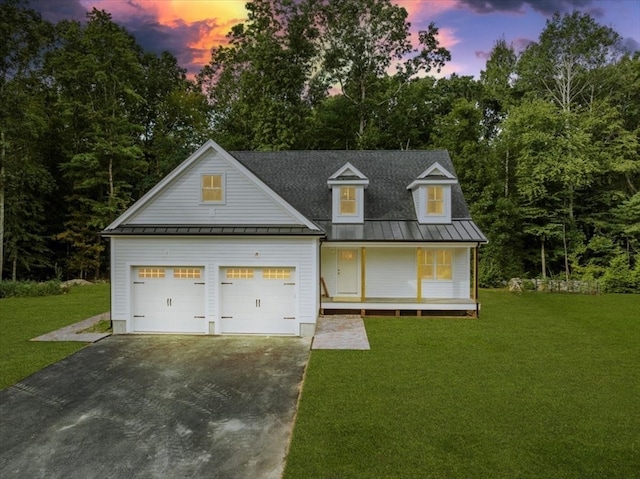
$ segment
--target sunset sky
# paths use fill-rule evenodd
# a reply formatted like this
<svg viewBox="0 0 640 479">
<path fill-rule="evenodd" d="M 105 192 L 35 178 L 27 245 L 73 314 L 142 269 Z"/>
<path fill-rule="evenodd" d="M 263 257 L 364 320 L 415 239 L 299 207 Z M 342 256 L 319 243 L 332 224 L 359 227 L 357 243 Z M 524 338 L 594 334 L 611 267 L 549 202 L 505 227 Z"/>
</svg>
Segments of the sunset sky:
<svg viewBox="0 0 640 479">
<path fill-rule="evenodd" d="M 414 41 L 417 37 L 417 32 L 433 21 L 440 30 L 439 41 L 451 51 L 452 58 L 443 71 L 444 76 L 453 73 L 478 76 L 495 41 L 503 37 L 518 50 L 537 39 L 547 20 L 554 11 L 569 12 L 575 9 L 591 14 L 599 23 L 613 27 L 625 40 L 625 46 L 631 50 L 640 50 L 640 1 L 636 0 L 393 0 L 408 10 Z M 243 20 L 246 13 L 244 7 L 246 0 L 31 0 L 30 6 L 42 13 L 45 19 L 54 22 L 64 19 L 84 20 L 86 12 L 94 7 L 111 13 L 113 20 L 131 32 L 143 48 L 159 53 L 166 50 L 176 56 L 180 65 L 194 75 L 210 58 L 211 48 L 224 43 L 226 34 L 231 26 Z"/>
</svg>

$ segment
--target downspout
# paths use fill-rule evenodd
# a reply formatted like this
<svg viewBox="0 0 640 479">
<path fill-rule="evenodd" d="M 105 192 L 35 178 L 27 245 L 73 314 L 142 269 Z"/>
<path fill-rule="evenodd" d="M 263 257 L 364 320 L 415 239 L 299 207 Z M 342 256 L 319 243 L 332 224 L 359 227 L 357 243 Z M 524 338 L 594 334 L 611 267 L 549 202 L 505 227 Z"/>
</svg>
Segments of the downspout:
<svg viewBox="0 0 640 479">
<path fill-rule="evenodd" d="M 479 270 L 478 272 L 479 265 L 478 254 L 479 246 L 479 242 L 474 249 L 474 293 L 476 305 L 476 318 L 480 317 L 479 299 L 478 295 L 479 291 Z"/>
</svg>

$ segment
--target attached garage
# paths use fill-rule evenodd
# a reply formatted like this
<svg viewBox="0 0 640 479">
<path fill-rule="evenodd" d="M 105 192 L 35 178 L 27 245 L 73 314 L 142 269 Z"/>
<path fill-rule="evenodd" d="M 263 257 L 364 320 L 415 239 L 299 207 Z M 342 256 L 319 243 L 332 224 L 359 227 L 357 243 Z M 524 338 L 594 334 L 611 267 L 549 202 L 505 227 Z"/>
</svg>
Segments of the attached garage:
<svg viewBox="0 0 640 479">
<path fill-rule="evenodd" d="M 219 275 L 220 279 L 220 300 L 221 304 L 220 325 L 220 333 L 226 333 L 278 334 L 293 335 L 299 334 L 297 319 L 296 269 L 292 267 L 221 267 Z"/>
<path fill-rule="evenodd" d="M 176 266 L 171 267 L 163 266 L 140 266 L 132 268 L 132 282 L 131 286 L 132 304 L 132 332 L 206 333 L 207 329 L 205 313 L 205 293 L 204 268 L 199 266 L 194 267 Z"/>
</svg>

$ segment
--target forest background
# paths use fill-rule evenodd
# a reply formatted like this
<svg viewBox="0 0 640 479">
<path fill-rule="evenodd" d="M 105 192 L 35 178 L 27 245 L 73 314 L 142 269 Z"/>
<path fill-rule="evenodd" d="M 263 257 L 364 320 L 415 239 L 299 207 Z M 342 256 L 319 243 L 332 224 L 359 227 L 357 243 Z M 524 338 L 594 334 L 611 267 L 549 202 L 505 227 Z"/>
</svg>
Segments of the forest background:
<svg viewBox="0 0 640 479">
<path fill-rule="evenodd" d="M 386 0 L 254 0 L 247 3 L 248 18 L 230 30 L 227 45 L 212 49 L 211 61 L 192 79 L 172 55 L 146 52 L 106 11 L 92 10 L 84 22 L 65 20 L 52 25 L 21 0 L 4 0 L 0 5 L 0 273 L 10 279 L 99 278 L 108 274 L 108 243 L 99 232 L 210 137 L 229 150 L 362 149 L 448 149 L 473 217 L 491 241 L 480 250 L 480 285 L 499 286 L 511 277 L 601 280 L 604 290 L 640 293 L 640 53 L 625 51 L 619 34 L 580 12 L 553 15 L 535 42 L 519 53 L 501 37 L 497 39 L 479 79 L 458 75 L 437 79 L 433 77 L 450 59 L 450 53 L 438 43 L 435 23 L 419 33 L 418 47 L 413 47 L 406 10 Z"/>
</svg>

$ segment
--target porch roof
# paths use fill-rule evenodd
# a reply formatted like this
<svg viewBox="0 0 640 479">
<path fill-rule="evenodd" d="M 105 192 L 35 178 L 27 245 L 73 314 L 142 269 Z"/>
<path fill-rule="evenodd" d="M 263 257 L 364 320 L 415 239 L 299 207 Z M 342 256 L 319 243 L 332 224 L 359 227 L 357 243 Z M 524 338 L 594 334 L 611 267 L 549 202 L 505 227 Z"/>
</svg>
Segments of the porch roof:
<svg viewBox="0 0 640 479">
<path fill-rule="evenodd" d="M 473 221 L 469 219 L 455 219 L 449 224 L 421 224 L 414 220 L 397 221 L 387 220 L 376 221 L 367 219 L 363 224 L 333 224 L 330 220 L 314 221 L 326 232 L 328 241 L 355 241 L 434 242 L 469 242 L 486 243 L 487 239 Z"/>
</svg>

